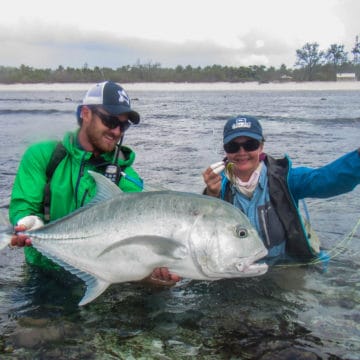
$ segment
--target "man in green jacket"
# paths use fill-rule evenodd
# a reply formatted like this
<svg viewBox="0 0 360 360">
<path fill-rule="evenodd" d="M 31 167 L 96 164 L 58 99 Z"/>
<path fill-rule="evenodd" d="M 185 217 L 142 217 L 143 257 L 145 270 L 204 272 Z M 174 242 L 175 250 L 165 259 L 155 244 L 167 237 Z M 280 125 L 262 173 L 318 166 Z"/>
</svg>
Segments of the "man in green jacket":
<svg viewBox="0 0 360 360">
<path fill-rule="evenodd" d="M 142 190 L 142 180 L 132 166 L 135 158 L 135 153 L 128 147 L 120 145 L 125 132 L 132 124 L 138 124 L 140 120 L 139 114 L 131 109 L 130 98 L 122 87 L 112 81 L 105 81 L 90 88 L 77 110 L 77 116 L 80 127 L 77 131 L 66 133 L 60 146 L 58 141 L 50 141 L 38 143 L 30 146 L 22 157 L 13 187 L 9 209 L 9 219 L 15 225 L 15 232 L 39 228 L 49 221 L 55 220 L 64 216 L 88 203 L 96 194 L 96 184 L 92 177 L 88 174 L 88 170 L 96 171 L 104 174 L 117 184 L 123 192 L 136 192 Z M 12 245 L 17 246 L 28 245 L 24 248 L 26 260 L 29 264 L 39 266 L 45 269 L 56 269 L 57 265 L 30 246 L 32 241 L 24 235 L 15 234 L 12 239 Z M 168 272 L 166 268 L 157 268 L 148 278 L 149 282 L 167 285 L 171 285 L 179 279 Z"/>
</svg>

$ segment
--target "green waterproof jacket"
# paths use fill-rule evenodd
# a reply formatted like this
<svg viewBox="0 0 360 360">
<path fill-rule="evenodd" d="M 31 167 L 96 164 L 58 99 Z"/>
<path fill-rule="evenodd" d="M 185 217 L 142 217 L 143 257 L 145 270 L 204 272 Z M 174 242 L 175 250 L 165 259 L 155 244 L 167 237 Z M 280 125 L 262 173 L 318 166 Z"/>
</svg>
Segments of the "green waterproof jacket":
<svg viewBox="0 0 360 360">
<path fill-rule="evenodd" d="M 71 132 L 64 135 L 63 144 L 68 152 L 56 168 L 52 176 L 50 186 L 51 191 L 50 216 L 51 221 L 62 217 L 79 208 L 90 201 L 96 195 L 96 183 L 87 170 L 91 170 L 102 173 L 107 165 L 112 162 L 114 153 L 104 153 L 101 160 L 94 161 L 91 152 L 86 152 L 78 146 L 77 137 L 78 132 Z M 24 154 L 20 163 L 13 187 L 9 209 L 9 216 L 11 223 L 15 225 L 21 218 L 30 215 L 36 215 L 44 220 L 43 202 L 46 180 L 46 169 L 56 146 L 59 141 L 48 141 L 31 145 Z M 132 167 L 136 154 L 129 148 L 122 145 L 121 150 L 124 159 L 119 159 L 118 164 L 126 175 L 135 180 L 135 183 L 122 175 L 118 185 L 123 192 L 138 192 L 142 190 L 137 183 L 143 183 L 137 173 Z M 25 256 L 28 263 L 46 268 L 58 268 L 55 264 L 32 247 L 24 247 Z"/>
</svg>

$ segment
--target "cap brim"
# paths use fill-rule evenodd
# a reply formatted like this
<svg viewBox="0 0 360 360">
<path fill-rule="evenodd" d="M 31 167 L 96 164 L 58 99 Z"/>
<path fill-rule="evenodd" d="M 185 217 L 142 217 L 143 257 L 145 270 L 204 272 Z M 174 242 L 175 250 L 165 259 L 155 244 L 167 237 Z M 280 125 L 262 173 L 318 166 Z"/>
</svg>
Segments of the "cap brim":
<svg viewBox="0 0 360 360">
<path fill-rule="evenodd" d="M 138 124 L 140 121 L 140 114 L 133 110 L 128 107 L 117 105 L 102 105 L 102 109 L 103 107 L 109 114 L 114 115 L 128 114 L 129 120 L 134 124 Z"/>
<path fill-rule="evenodd" d="M 243 136 L 249 137 L 255 139 L 262 142 L 263 138 L 261 135 L 255 134 L 251 132 L 241 131 L 238 132 L 234 132 L 224 138 L 223 143 L 226 144 L 238 137 Z"/>
<path fill-rule="evenodd" d="M 129 120 L 134 124 L 138 124 L 140 121 L 140 116 L 137 112 L 132 110 L 133 111 L 128 112 Z"/>
</svg>

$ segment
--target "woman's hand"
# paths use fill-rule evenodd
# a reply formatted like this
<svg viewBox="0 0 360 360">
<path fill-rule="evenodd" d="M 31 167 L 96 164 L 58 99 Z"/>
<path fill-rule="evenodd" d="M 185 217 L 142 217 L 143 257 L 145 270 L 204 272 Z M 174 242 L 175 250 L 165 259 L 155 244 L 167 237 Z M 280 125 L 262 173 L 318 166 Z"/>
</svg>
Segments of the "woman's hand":
<svg viewBox="0 0 360 360">
<path fill-rule="evenodd" d="M 222 178 L 219 174 L 223 171 L 225 167 L 225 163 L 223 161 L 213 164 L 203 172 L 203 178 L 206 185 L 205 194 L 211 196 L 215 197 L 219 197 L 221 189 L 221 184 Z"/>
</svg>

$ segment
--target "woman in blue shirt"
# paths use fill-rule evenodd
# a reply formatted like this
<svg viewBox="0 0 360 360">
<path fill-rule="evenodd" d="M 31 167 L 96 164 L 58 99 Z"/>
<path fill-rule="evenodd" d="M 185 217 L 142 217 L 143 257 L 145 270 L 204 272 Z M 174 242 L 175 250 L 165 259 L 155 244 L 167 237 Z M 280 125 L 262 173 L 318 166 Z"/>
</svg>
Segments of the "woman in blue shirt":
<svg viewBox="0 0 360 360">
<path fill-rule="evenodd" d="M 300 214 L 298 205 L 300 200 L 308 197 L 325 198 L 348 192 L 355 188 L 360 182 L 360 149 L 356 150 L 345 155 L 325 166 L 315 169 L 304 167 L 293 168 L 289 158 L 275 159 L 263 152 L 264 144 L 264 138 L 261 125 L 257 119 L 253 117 L 241 115 L 228 120 L 224 127 L 223 140 L 226 157 L 224 161 L 212 165 L 202 173 L 206 186 L 204 194 L 220 198 L 232 203 L 246 214 L 259 233 L 265 245 L 268 249 L 268 260 L 283 259 L 289 256 L 304 261 L 317 257 L 320 251 L 319 244 Z"/>
</svg>

